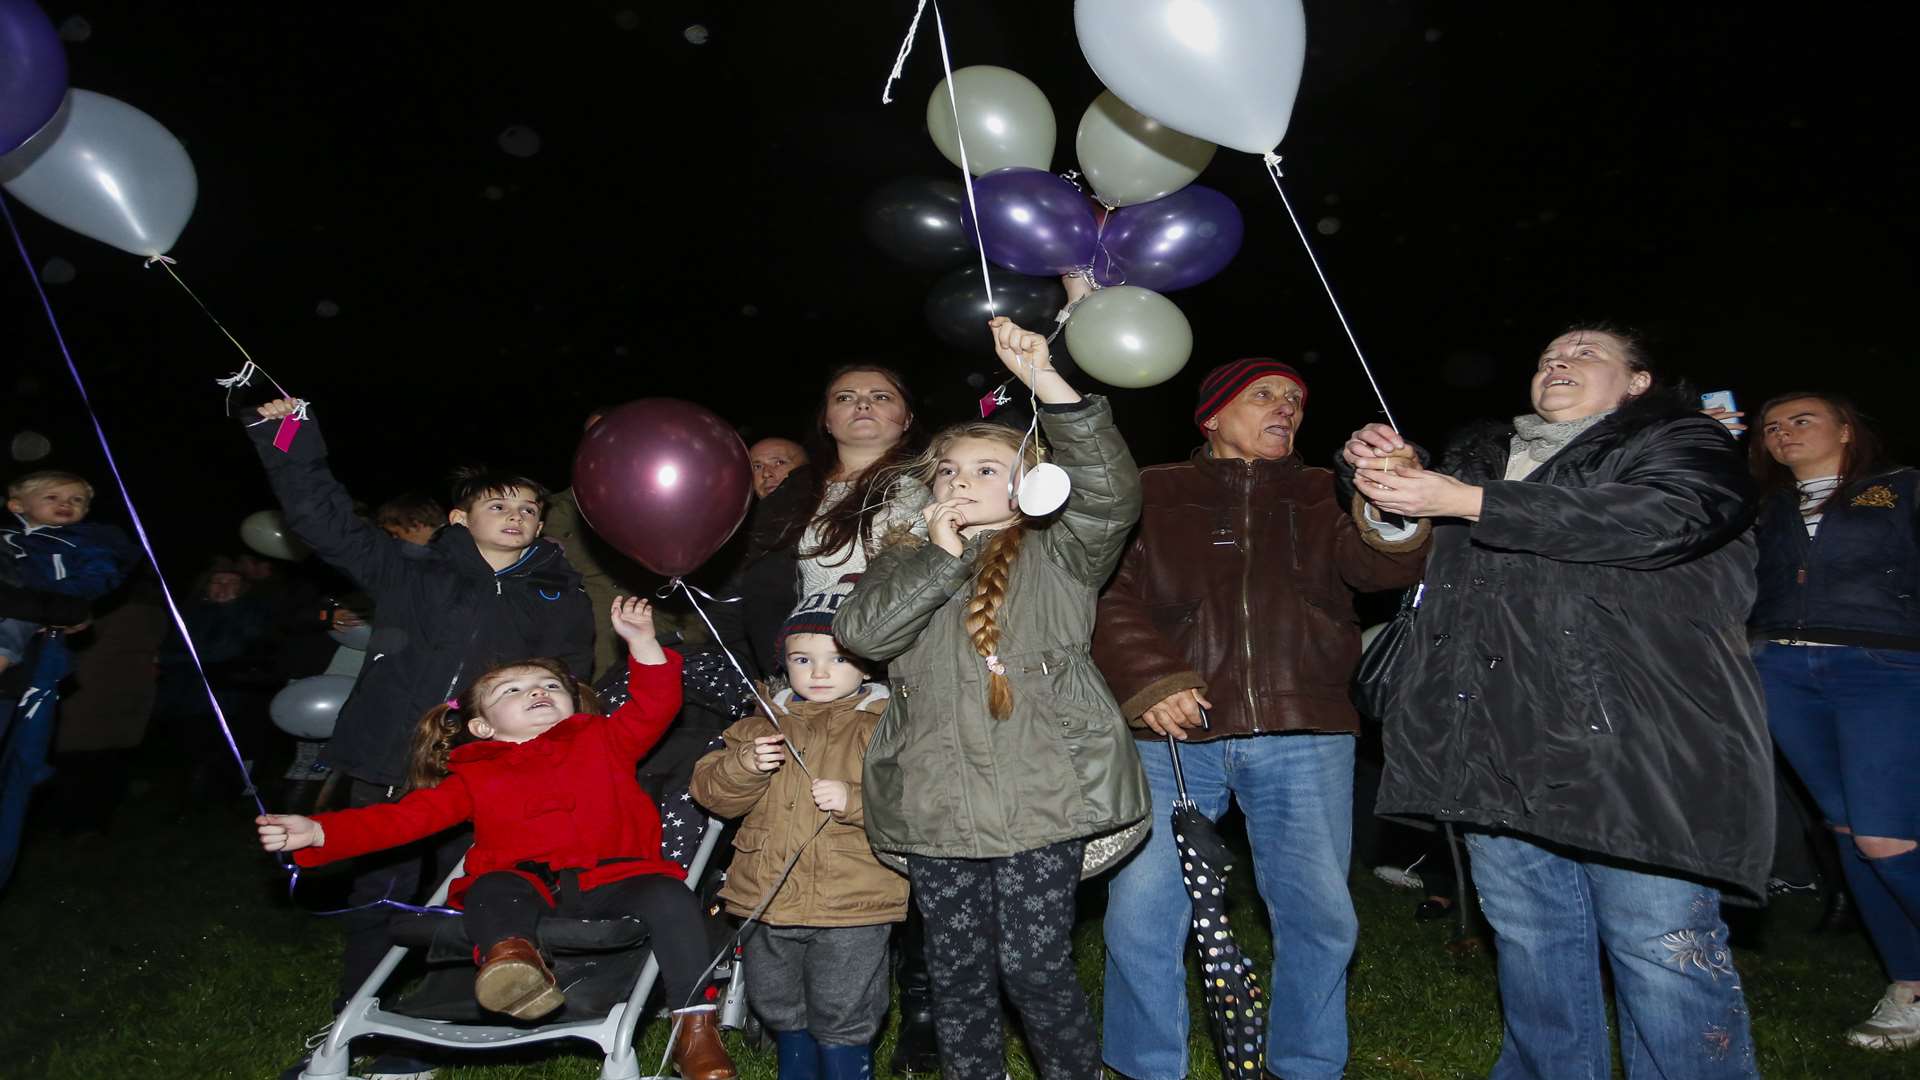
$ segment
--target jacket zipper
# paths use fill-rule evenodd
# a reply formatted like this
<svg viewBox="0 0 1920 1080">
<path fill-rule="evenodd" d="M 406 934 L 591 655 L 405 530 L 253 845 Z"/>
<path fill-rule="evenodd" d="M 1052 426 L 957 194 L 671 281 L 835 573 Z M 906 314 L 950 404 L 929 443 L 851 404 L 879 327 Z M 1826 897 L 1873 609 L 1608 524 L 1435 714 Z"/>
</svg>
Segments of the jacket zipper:
<svg viewBox="0 0 1920 1080">
<path fill-rule="evenodd" d="M 1252 645 L 1252 624 L 1250 591 L 1253 562 L 1253 534 L 1251 528 L 1251 497 L 1255 479 L 1253 462 L 1245 462 L 1242 516 L 1242 534 L 1244 538 L 1241 597 L 1244 659 L 1244 681 L 1250 727 L 1252 733 L 1259 733 L 1261 728 L 1254 690 L 1254 659 Z"/>
</svg>

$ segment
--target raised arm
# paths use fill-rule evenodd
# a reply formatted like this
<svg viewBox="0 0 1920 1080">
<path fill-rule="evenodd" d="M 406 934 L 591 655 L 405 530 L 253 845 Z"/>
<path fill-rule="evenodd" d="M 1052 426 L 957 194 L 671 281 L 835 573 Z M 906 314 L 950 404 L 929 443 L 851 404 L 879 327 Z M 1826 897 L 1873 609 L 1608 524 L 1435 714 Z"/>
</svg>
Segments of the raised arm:
<svg viewBox="0 0 1920 1080">
<path fill-rule="evenodd" d="M 1110 401 L 1095 395 L 1067 405 L 1042 405 L 1039 419 L 1053 450 L 1053 462 L 1067 473 L 1071 482 L 1069 499 L 1055 522 L 1044 533 L 1049 551 L 1079 579 L 1095 589 L 1104 584 L 1125 552 L 1128 536 L 1140 518 L 1142 497 L 1138 469 L 1114 421 Z"/>
<path fill-rule="evenodd" d="M 621 596 L 613 602 L 610 619 L 613 630 L 628 644 L 628 700 L 607 721 L 617 749 L 637 762 L 659 741 L 680 711 L 683 699 L 682 659 L 677 652 L 663 649 L 657 642 L 650 603 L 634 598 Z"/>
<path fill-rule="evenodd" d="M 261 405 L 256 420 L 246 430 L 267 472 L 269 482 L 292 531 L 326 563 L 345 573 L 376 596 L 398 585 L 407 570 L 402 544 L 354 513 L 352 498 L 328 468 L 326 446 L 317 421 L 309 417 L 299 428 L 285 452 L 273 444 L 283 419 L 293 413 L 294 404 L 287 398 Z"/>
</svg>

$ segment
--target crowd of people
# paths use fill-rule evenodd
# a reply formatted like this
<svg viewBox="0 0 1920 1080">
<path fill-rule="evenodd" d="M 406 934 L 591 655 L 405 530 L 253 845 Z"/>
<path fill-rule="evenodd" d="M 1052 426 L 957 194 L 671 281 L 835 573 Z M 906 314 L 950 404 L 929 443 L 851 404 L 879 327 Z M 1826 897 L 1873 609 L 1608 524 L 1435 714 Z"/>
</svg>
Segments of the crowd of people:
<svg viewBox="0 0 1920 1080">
<path fill-rule="evenodd" d="M 1005 1075 L 1004 994 L 1042 1076 L 1178 1080 L 1188 1074 L 1187 887 L 1167 823 L 1180 789 L 1213 819 L 1239 805 L 1274 943 L 1265 1070 L 1286 1080 L 1326 1080 L 1348 1067 L 1347 973 L 1360 931 L 1350 893 L 1357 735 L 1368 718 L 1384 733 L 1378 814 L 1460 834 L 1496 950 L 1504 1032 L 1496 1078 L 1610 1075 L 1609 990 L 1627 1076 L 1756 1077 L 1750 1019 L 1721 904 L 1764 902 L 1774 857 L 1776 746 L 1840 843 L 1845 885 L 1892 981 L 1848 1040 L 1881 1051 L 1920 1046 L 1920 728 L 1920 560 L 1915 559 L 1917 472 L 1886 461 L 1869 422 L 1836 394 L 1788 393 L 1752 414 L 1707 413 L 1628 330 L 1578 326 L 1549 341 L 1534 366 L 1528 413 L 1467 427 L 1434 454 L 1383 423 L 1360 426 L 1327 469 L 1309 465 L 1295 447 L 1310 396 L 1302 373 L 1272 358 L 1237 359 L 1207 374 L 1193 416 L 1200 445 L 1184 462 L 1138 469 L 1105 399 L 1080 392 L 1055 369 L 1046 339 L 1002 319 L 991 326 L 998 358 L 1033 393 L 1038 433 L 982 421 L 925 433 L 903 376 L 860 363 L 831 374 L 805 440 L 764 439 L 749 448 L 756 504 L 708 634 L 628 597 L 638 570 L 596 542 L 568 492 L 513 473 L 464 473 L 447 507 L 415 496 L 363 516 L 331 471 L 316 418 L 285 437 L 295 400 L 263 404 L 246 427 L 292 531 L 364 595 L 325 607 L 322 621 L 371 619 L 367 658 L 323 753 L 344 809 L 260 817 L 261 843 L 306 865 L 355 859 L 349 907 L 421 898 L 463 853 L 450 901 L 465 911 L 480 1006 L 525 1021 L 551 1014 L 566 998 L 539 946 L 542 918 L 621 914 L 649 924 L 673 1020 L 675 1064 L 692 1080 L 736 1075 L 717 1032 L 702 914 L 635 769 L 673 777 L 710 814 L 739 821 L 721 903 L 761 924 L 744 939 L 749 1002 L 777 1043 L 783 1080 L 865 1077 L 888 1008 L 900 1012 L 893 1068 L 969 1080 Z M 69 474 L 34 474 L 9 486 L 11 578 L 0 590 L 1 643 L 85 619 L 70 601 L 118 584 L 60 585 L 95 548 L 124 576 L 122 540 L 80 528 L 92 490 Z M 223 561 L 198 586 L 186 620 L 210 672 L 257 655 L 270 616 L 233 607 L 250 586 L 246 567 Z M 1099 875 L 1107 893 L 1101 1025 L 1075 977 L 1070 943 L 1080 882 Z M 1356 596 L 1410 589 L 1385 665 L 1370 665 L 1364 719 L 1352 691 L 1362 652 Z M 759 684 L 728 716 L 693 720 L 693 671 L 722 650 Z M 386 946 L 384 914 L 368 906 L 349 916 L 340 1000 L 365 981 Z M 1066 471 L 1071 493 L 1055 513 L 1023 514 L 1019 486 L 1043 460 Z M 430 1076 L 432 1062 L 386 1053 L 360 1075 Z M 174 660 L 168 709 L 191 711 L 190 668 Z M 626 694 L 608 715 L 597 707 L 594 677 Z"/>
</svg>

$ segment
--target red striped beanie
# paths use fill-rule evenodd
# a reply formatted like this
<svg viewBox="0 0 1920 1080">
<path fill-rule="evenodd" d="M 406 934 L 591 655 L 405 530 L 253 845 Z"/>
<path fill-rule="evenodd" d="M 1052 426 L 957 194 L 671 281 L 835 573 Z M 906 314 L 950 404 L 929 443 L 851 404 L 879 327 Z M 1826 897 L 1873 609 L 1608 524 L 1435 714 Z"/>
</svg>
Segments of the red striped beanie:
<svg viewBox="0 0 1920 1080">
<path fill-rule="evenodd" d="M 1200 385 L 1198 404 L 1194 413 L 1196 425 L 1202 426 L 1252 383 L 1263 377 L 1277 375 L 1294 382 L 1300 387 L 1303 405 L 1308 392 L 1304 377 L 1290 365 L 1268 357 L 1241 358 L 1222 365 L 1209 372 Z"/>
</svg>

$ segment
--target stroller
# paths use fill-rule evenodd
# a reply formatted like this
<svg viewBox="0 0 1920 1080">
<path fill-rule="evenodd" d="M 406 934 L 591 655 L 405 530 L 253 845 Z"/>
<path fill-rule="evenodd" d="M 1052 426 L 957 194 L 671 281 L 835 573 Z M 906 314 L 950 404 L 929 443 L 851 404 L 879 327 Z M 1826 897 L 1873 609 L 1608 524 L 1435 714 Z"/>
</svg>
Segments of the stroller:
<svg viewBox="0 0 1920 1080">
<path fill-rule="evenodd" d="M 563 1006 L 536 1024 L 517 1024 L 482 1009 L 473 996 L 473 947 L 460 916 L 406 912 L 388 920 L 394 946 L 340 1012 L 301 1074 L 301 1080 L 346 1080 L 352 1039 L 376 1036 L 462 1050 L 519 1047 L 568 1038 L 591 1040 L 605 1053 L 600 1080 L 636 1080 L 645 1074 L 632 1043 L 659 975 L 657 962 L 646 948 L 645 924 L 629 919 L 543 919 L 539 941 L 567 998 Z M 712 738 L 706 729 L 739 705 L 728 691 L 696 695 L 697 679 L 688 679 L 688 706 L 675 724 L 676 733 L 641 764 L 639 780 L 661 807 L 663 853 L 687 869 L 687 885 L 710 904 L 732 847 L 723 845 L 724 822 L 704 816 L 687 793 L 693 754 Z M 713 974 L 727 983 L 720 1025 L 734 1028 L 747 1023 L 743 980 L 738 956 Z M 410 953 L 423 953 L 428 973 L 390 1007 L 384 1006 L 379 991 Z M 625 700 L 625 684 L 611 678 L 600 694 L 609 712 Z M 688 666 L 716 688 L 723 686 L 711 660 Z M 439 906 L 464 867 L 455 866 L 428 902 Z M 728 935 L 722 928 L 713 948 Z"/>
</svg>

